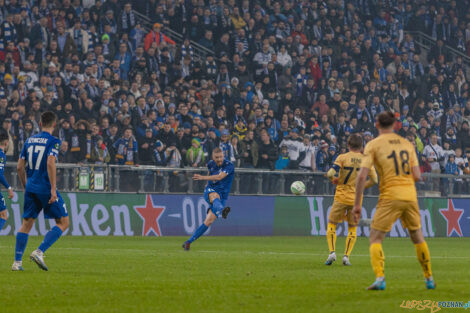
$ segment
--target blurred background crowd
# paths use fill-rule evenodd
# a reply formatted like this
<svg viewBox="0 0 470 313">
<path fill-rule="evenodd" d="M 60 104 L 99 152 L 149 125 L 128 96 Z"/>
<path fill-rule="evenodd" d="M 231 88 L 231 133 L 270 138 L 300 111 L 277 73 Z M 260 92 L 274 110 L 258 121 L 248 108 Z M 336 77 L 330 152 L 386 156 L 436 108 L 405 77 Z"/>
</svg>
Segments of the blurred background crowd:
<svg viewBox="0 0 470 313">
<path fill-rule="evenodd" d="M 146 1 L 96 0 L 0 0 L 0 124 L 11 136 L 8 160 L 15 161 L 26 138 L 38 132 L 40 112 L 51 110 L 57 113 L 60 119 L 57 135 L 62 141 L 59 161 L 67 163 L 121 164 L 134 165 L 141 164 L 174 167 L 198 167 L 206 164 L 214 147 L 220 147 L 238 167 L 272 169 L 304 169 L 310 171 L 327 171 L 339 153 L 347 151 L 346 140 L 350 133 L 361 133 L 366 143 L 376 136 L 374 121 L 377 114 L 385 110 L 394 112 L 398 120 L 396 131 L 415 144 L 422 171 L 458 175 L 470 172 L 470 98 L 465 59 L 470 53 L 470 4 L 468 0 L 285 0 L 281 1 L 259 0 L 150 0 Z M 421 49 L 410 31 L 421 32 L 433 38 L 433 47 L 428 51 Z M 168 30 L 182 34 L 182 43 L 177 44 Z M 143 24 L 140 13 L 152 22 L 150 29 Z M 202 46 L 206 52 L 202 58 L 194 52 Z M 450 48 L 462 52 L 460 56 L 450 53 Z"/>
</svg>

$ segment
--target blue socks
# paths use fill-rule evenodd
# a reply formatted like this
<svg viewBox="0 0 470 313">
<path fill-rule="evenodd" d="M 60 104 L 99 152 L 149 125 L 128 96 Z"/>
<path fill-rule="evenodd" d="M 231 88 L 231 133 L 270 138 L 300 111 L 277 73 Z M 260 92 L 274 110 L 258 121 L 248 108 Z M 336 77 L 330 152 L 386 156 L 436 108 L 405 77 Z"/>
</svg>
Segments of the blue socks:
<svg viewBox="0 0 470 313">
<path fill-rule="evenodd" d="M 49 248 L 59 239 L 62 234 L 62 230 L 59 227 L 55 226 L 46 234 L 44 240 L 39 247 L 39 248 L 43 253 Z M 16 236 L 15 259 L 15 261 L 22 261 L 22 257 L 27 244 L 28 239 L 29 235 L 25 233 L 18 232 Z"/>
<path fill-rule="evenodd" d="M 6 220 L 2 218 L 0 218 L 0 229 L 1 231 L 4 226 L 6 222 Z"/>
<path fill-rule="evenodd" d="M 58 226 L 54 226 L 46 235 L 43 241 L 39 247 L 38 249 L 42 251 L 44 253 L 49 248 L 59 239 L 63 232 L 62 231 Z"/>
<path fill-rule="evenodd" d="M 22 261 L 22 257 L 27 244 L 29 234 L 18 232 L 16 238 L 15 257 L 15 261 Z"/>
<path fill-rule="evenodd" d="M 196 230 L 189 240 L 187 241 L 190 243 L 194 242 L 197 239 L 205 233 L 208 228 L 203 222 Z"/>
<path fill-rule="evenodd" d="M 208 227 L 204 223 L 199 226 L 191 237 L 187 242 L 191 243 L 193 242 L 201 236 L 207 231 Z M 216 212 L 221 212 L 223 209 L 223 205 L 221 200 L 217 198 L 213 200 L 212 206 Z"/>
</svg>

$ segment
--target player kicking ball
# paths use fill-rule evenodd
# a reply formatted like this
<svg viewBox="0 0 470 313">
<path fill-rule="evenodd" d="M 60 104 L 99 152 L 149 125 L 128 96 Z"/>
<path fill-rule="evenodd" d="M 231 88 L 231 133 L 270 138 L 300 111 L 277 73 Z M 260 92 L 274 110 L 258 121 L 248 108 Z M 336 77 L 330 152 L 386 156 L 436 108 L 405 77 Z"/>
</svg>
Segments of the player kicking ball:
<svg viewBox="0 0 470 313">
<path fill-rule="evenodd" d="M 370 235 L 370 250 L 371 264 L 376 277 L 375 282 L 367 288 L 371 290 L 385 290 L 384 257 L 382 246 L 386 233 L 391 231 L 393 225 L 398 218 L 409 231 L 410 237 L 415 246 L 417 257 L 423 271 L 427 289 L 435 289 L 436 285 L 432 276 L 430 254 L 427 244 L 424 239 L 421 227 L 421 218 L 418 203 L 415 182 L 420 180 L 420 171 L 414 146 L 404 138 L 394 133 L 395 119 L 394 114 L 390 112 L 382 112 L 378 116 L 376 125 L 379 131 L 379 136 L 367 144 L 356 184 L 356 194 L 353 212 L 357 222 L 360 218 L 361 212 L 361 201 L 368 174 L 374 164 L 379 176 L 380 195 L 372 221 Z"/>
<path fill-rule="evenodd" d="M 357 224 L 352 213 L 354 202 L 356 178 L 358 172 L 360 168 L 363 157 L 362 151 L 363 145 L 363 141 L 361 136 L 357 134 L 352 134 L 348 139 L 348 146 L 349 152 L 338 156 L 334 163 L 333 167 L 327 172 L 327 177 L 331 180 L 333 184 L 337 184 L 335 195 L 334 202 L 329 215 L 327 231 L 327 241 L 329 249 L 329 256 L 324 264 L 329 265 L 336 261 L 335 247 L 336 241 L 336 225 L 344 220 L 348 222 L 348 234 L 346 242 L 344 255 L 342 261 L 344 266 L 350 266 L 349 256 L 355 244 L 357 237 Z M 369 180 L 365 188 L 367 188 L 377 183 L 377 174 L 374 168 L 369 174 Z"/>
<path fill-rule="evenodd" d="M 224 207 L 230 191 L 234 176 L 234 165 L 224 157 L 223 151 L 219 148 L 214 148 L 212 155 L 212 159 L 208 164 L 209 175 L 207 176 L 196 174 L 193 176 L 193 180 L 207 180 L 208 182 L 204 192 L 204 199 L 210 204 L 205 221 L 198 227 L 194 233 L 183 245 L 184 250 L 189 251 L 191 244 L 206 232 L 206 231 L 218 217 L 227 218 L 227 216 L 230 211 L 230 207 Z"/>
<path fill-rule="evenodd" d="M 48 111 L 41 114 L 40 124 L 42 132 L 27 139 L 24 145 L 19 158 L 17 166 L 18 176 L 25 190 L 24 197 L 24 204 L 23 223 L 16 237 L 15 260 L 12 266 L 12 271 L 22 271 L 22 257 L 28 241 L 28 235 L 42 209 L 46 218 L 55 218 L 56 225 L 46 235 L 43 241 L 38 248 L 31 253 L 30 258 L 37 264 L 40 269 L 47 271 L 48 268 L 44 261 L 44 253 L 59 239 L 62 234 L 69 226 L 69 219 L 65 204 L 61 196 L 57 191 L 56 186 L 56 161 L 58 157 L 60 144 L 60 140 L 52 135 L 57 123 L 57 116 L 52 112 Z"/>
<path fill-rule="evenodd" d="M 4 176 L 4 171 L 6 163 L 6 157 L 5 153 L 9 150 L 9 139 L 8 135 L 4 130 L 0 134 L 0 182 L 8 191 L 9 199 L 13 199 L 13 191 L 11 187 L 8 183 Z M 0 231 L 4 226 L 8 217 L 7 213 L 5 200 L 0 192 Z"/>
</svg>

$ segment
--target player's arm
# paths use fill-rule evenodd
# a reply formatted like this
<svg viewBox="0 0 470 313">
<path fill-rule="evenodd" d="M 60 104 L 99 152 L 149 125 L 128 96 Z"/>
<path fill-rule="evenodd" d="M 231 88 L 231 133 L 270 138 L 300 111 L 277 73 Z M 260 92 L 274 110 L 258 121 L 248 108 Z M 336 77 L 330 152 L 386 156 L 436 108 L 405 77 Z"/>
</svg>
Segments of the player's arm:
<svg viewBox="0 0 470 313">
<path fill-rule="evenodd" d="M 364 153 L 364 157 L 362 161 L 362 165 L 357 176 L 356 181 L 355 201 L 354 202 L 353 213 L 355 221 L 358 222 L 360 218 L 362 209 L 362 196 L 365 188 L 368 175 L 373 164 L 374 154 L 373 148 L 369 145 L 367 145 Z"/>
<path fill-rule="evenodd" d="M 333 166 L 330 168 L 326 175 L 329 180 L 332 181 L 333 184 L 337 184 L 339 175 L 342 165 L 342 155 L 340 155 L 334 162 Z"/>
<path fill-rule="evenodd" d="M 340 166 L 336 164 L 334 164 L 329 170 L 326 175 L 329 180 L 333 182 L 331 183 L 337 184 L 338 182 L 338 178 L 340 170 Z"/>
<path fill-rule="evenodd" d="M 56 185 L 56 157 L 52 155 L 49 155 L 47 159 L 47 171 L 49 179 L 51 186 L 51 197 L 49 201 L 49 205 L 57 200 Z"/>
<path fill-rule="evenodd" d="M 215 181 L 219 181 L 224 179 L 228 174 L 223 171 L 216 175 L 206 175 L 194 174 L 193 176 L 193 180 L 200 180 Z"/>
<path fill-rule="evenodd" d="M 357 176 L 356 183 L 356 189 L 354 207 L 360 207 L 361 205 L 362 195 L 366 186 L 366 181 L 369 174 L 369 168 L 363 167 L 361 167 Z"/>
<path fill-rule="evenodd" d="M 417 182 L 421 180 L 421 173 L 418 162 L 416 153 L 414 149 L 412 150 L 410 164 L 412 172 L 412 176 L 415 182 Z"/>
<path fill-rule="evenodd" d="M 378 183 L 378 176 L 376 171 L 375 168 L 373 168 L 369 171 L 368 175 L 369 179 L 367 181 L 365 185 L 365 188 L 369 188 Z"/>
<path fill-rule="evenodd" d="M 17 171 L 19 179 L 23 187 L 24 188 L 25 188 L 27 180 L 26 173 L 26 168 L 25 170 L 26 164 L 25 159 L 21 158 L 19 158 L 17 165 Z"/>
</svg>

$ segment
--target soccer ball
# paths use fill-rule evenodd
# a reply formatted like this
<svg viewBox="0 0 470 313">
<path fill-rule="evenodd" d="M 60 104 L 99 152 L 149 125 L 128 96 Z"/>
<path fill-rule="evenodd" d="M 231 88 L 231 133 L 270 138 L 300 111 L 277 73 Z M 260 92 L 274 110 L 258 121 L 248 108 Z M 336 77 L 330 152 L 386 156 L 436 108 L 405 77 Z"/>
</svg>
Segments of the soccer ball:
<svg viewBox="0 0 470 313">
<path fill-rule="evenodd" d="M 291 192 L 296 195 L 300 195 L 304 193 L 306 188 L 303 182 L 301 181 L 296 181 L 291 184 Z"/>
</svg>

